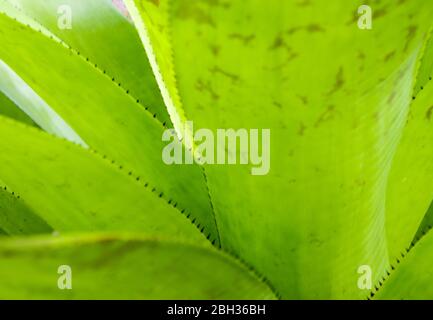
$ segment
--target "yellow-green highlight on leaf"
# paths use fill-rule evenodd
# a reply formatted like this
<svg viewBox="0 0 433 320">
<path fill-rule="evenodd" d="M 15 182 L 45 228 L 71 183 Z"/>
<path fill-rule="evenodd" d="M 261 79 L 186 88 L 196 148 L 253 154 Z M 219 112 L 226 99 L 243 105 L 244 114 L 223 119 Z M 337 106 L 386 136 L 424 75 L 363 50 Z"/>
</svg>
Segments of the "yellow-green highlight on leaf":
<svg viewBox="0 0 433 320">
<path fill-rule="evenodd" d="M 274 299 L 275 297 L 269 288 L 246 268 L 226 254 L 221 253 L 209 246 L 199 246 L 184 242 L 174 241 L 169 238 L 156 238 L 143 236 L 95 235 L 54 238 L 29 238 L 0 242 L 0 298 L 15 299 Z M 59 290 L 57 283 L 59 276 L 57 269 L 64 264 L 71 268 L 71 290 Z"/>
<path fill-rule="evenodd" d="M 175 70 L 173 65 L 171 44 L 169 36 L 169 26 L 168 15 L 169 6 L 167 1 L 143 1 L 125 0 L 124 2 L 134 22 L 145 49 L 163 97 L 164 101 L 173 123 L 179 138 L 185 138 L 185 131 L 188 138 L 191 134 L 185 124 L 186 120 L 178 93 L 177 87 Z M 187 149 L 194 146 L 186 144 Z"/>
</svg>

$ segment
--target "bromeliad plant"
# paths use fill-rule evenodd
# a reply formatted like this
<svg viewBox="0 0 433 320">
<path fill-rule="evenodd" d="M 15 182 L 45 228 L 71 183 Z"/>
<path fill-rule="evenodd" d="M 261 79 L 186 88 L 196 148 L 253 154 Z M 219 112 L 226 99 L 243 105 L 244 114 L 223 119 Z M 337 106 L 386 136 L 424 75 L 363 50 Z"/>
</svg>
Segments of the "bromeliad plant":
<svg viewBox="0 0 433 320">
<path fill-rule="evenodd" d="M 0 226 L 0 298 L 111 298 L 252 299 L 271 298 L 298 299 L 433 298 L 433 235 L 428 232 L 433 210 L 428 210 L 433 198 L 433 88 L 430 82 L 433 69 L 433 42 L 430 32 L 433 3 L 424 0 L 342 1 L 125 0 L 121 11 L 112 0 L 0 0 Z M 163 131 L 173 128 L 179 136 L 179 148 L 192 152 L 183 135 L 187 119 L 201 128 L 269 128 L 271 133 L 270 170 L 267 175 L 253 176 L 248 165 L 166 165 L 161 159 Z M 373 11 L 372 30 L 358 29 L 358 6 L 370 5 Z M 72 290 L 59 290 L 57 283 L 59 267 L 67 265 L 72 269 Z"/>
</svg>

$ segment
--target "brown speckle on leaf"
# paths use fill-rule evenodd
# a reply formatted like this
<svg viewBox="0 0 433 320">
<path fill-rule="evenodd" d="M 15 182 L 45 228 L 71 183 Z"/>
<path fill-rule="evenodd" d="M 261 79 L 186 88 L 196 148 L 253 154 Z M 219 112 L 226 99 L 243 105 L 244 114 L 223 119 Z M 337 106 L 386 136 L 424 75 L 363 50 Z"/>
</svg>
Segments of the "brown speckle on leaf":
<svg viewBox="0 0 433 320">
<path fill-rule="evenodd" d="M 392 92 L 388 98 L 387 102 L 390 106 L 391 105 L 396 95 L 396 91 L 392 91 Z"/>
<path fill-rule="evenodd" d="M 216 66 L 209 70 L 213 73 L 218 73 L 225 76 L 229 78 L 233 81 L 235 82 L 239 80 L 239 76 L 228 72 L 224 70 L 217 66 Z"/>
<path fill-rule="evenodd" d="M 282 37 L 280 36 L 282 35 L 278 35 L 275 39 L 273 43 L 270 48 L 271 50 L 280 49 L 278 48 L 286 47 L 286 45 Z"/>
<path fill-rule="evenodd" d="M 433 106 L 432 106 L 427 110 L 426 115 L 426 119 L 430 121 L 432 117 L 433 113 Z"/>
<path fill-rule="evenodd" d="M 416 25 L 412 25 L 408 27 L 407 30 L 406 45 L 405 43 L 404 51 L 407 51 L 411 42 L 414 38 L 416 34 L 417 30 L 417 26 Z"/>
<path fill-rule="evenodd" d="M 230 1 L 224 2 L 220 0 L 202 0 L 203 3 L 208 5 L 212 7 L 218 7 L 218 6 L 226 9 L 230 7 Z"/>
<path fill-rule="evenodd" d="M 198 79 L 195 86 L 198 91 L 202 92 L 206 91 L 212 96 L 210 97 L 214 100 L 218 100 L 220 98 L 218 94 L 214 91 L 209 81 L 205 82 L 204 82 L 200 79 Z"/>
<path fill-rule="evenodd" d="M 303 136 L 306 129 L 306 126 L 302 123 L 301 123 L 298 130 L 298 135 Z"/>
<path fill-rule="evenodd" d="M 382 9 L 375 10 L 373 14 L 373 18 L 379 18 L 384 16 L 388 13 L 387 12 L 386 8 L 380 8 Z"/>
<path fill-rule="evenodd" d="M 306 96 L 301 95 L 297 95 L 300 100 L 301 100 L 304 105 L 307 105 L 308 103 L 308 97 Z"/>
<path fill-rule="evenodd" d="M 302 27 L 293 27 L 289 29 L 288 28 L 287 33 L 288 35 L 292 35 L 302 29 Z"/>
<path fill-rule="evenodd" d="M 198 1 L 190 1 L 184 2 L 182 1 L 176 13 L 177 16 L 181 19 L 188 20 L 192 20 L 199 24 L 206 24 L 215 27 L 215 23 L 211 16 L 205 11 L 198 7 Z"/>
<path fill-rule="evenodd" d="M 338 91 L 344 84 L 344 72 L 342 67 L 341 66 L 337 73 L 334 86 L 328 94 L 331 95 Z"/>
<path fill-rule="evenodd" d="M 295 52 L 294 52 L 292 48 L 286 43 L 281 35 L 277 35 L 272 45 L 271 45 L 269 49 L 271 50 L 275 50 L 282 49 L 286 50 L 288 54 L 288 57 L 287 62 L 297 57 L 299 55 Z"/>
<path fill-rule="evenodd" d="M 385 55 L 384 60 L 384 62 L 386 62 L 390 60 L 394 56 L 396 52 L 394 51 L 392 51 Z"/>
<path fill-rule="evenodd" d="M 214 56 L 218 56 L 220 51 L 220 47 L 216 45 L 211 45 L 209 46 L 211 51 Z"/>
<path fill-rule="evenodd" d="M 242 41 L 245 44 L 243 45 L 248 45 L 253 39 L 254 41 L 255 36 L 254 34 L 248 35 L 244 35 L 238 33 L 234 33 L 229 35 L 229 37 L 232 39 L 234 39 Z"/>
<path fill-rule="evenodd" d="M 278 101 L 273 101 L 273 105 L 280 109 L 282 109 L 282 107 L 281 103 L 277 102 Z"/>
<path fill-rule="evenodd" d="M 335 111 L 335 106 L 333 105 L 329 105 L 326 111 L 322 113 L 316 122 L 315 125 L 316 128 L 319 127 L 322 123 L 333 119 Z"/>
<path fill-rule="evenodd" d="M 296 5 L 300 7 L 304 7 L 312 5 L 311 4 L 311 0 L 302 0 L 296 3 Z"/>
<path fill-rule="evenodd" d="M 308 31 L 306 32 L 314 33 L 319 32 L 323 32 L 325 31 L 320 25 L 316 24 L 311 24 L 307 26 L 304 28 Z"/>
</svg>

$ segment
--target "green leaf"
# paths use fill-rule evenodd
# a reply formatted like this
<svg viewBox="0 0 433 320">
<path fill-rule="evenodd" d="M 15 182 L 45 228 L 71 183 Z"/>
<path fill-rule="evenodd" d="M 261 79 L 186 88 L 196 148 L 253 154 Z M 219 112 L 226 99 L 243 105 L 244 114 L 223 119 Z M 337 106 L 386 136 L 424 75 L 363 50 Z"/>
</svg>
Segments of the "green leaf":
<svg viewBox="0 0 433 320">
<path fill-rule="evenodd" d="M 129 236 L 93 235 L 61 238 L 34 238 L 0 242 L 0 297 L 10 299 L 271 299 L 276 298 L 267 286 L 238 262 L 208 246 L 199 246 L 164 239 Z M 57 271 L 62 264 L 71 267 L 71 290 L 58 290 L 57 281 L 60 276 Z"/>
<path fill-rule="evenodd" d="M 421 60 L 416 83 L 414 89 L 414 95 L 417 95 L 420 91 L 424 89 L 428 83 L 432 80 L 433 72 L 433 42 L 432 31 L 431 29 L 428 35 L 428 39 L 424 48 L 423 55 Z"/>
<path fill-rule="evenodd" d="M 390 258 L 398 257 L 410 244 L 416 236 L 417 229 L 422 232 L 427 224 L 431 224 L 431 218 L 424 217 L 433 199 L 433 149 L 430 145 L 433 140 L 433 120 L 431 115 L 433 96 L 433 86 L 428 82 L 424 89 L 418 92 L 410 107 L 406 125 L 393 162 L 391 171 L 389 175 L 386 197 L 386 227 L 389 243 Z"/>
<path fill-rule="evenodd" d="M 36 31 L 13 20 L 4 14 L 0 14 L 0 43 L 0 57 L 35 93 L 78 134 L 89 147 L 115 161 L 125 168 L 126 172 L 148 182 L 191 214 L 191 218 L 196 220 L 209 231 L 213 240 L 218 241 L 218 234 L 202 171 L 197 165 L 181 166 L 167 166 L 162 160 L 162 152 L 166 144 L 161 137 L 166 128 L 129 93 L 74 49 L 58 42 L 44 33 Z"/>
<path fill-rule="evenodd" d="M 32 119 L 28 117 L 25 113 L 18 108 L 16 104 L 0 91 L 0 114 L 22 122 L 32 126 L 36 126 L 36 125 Z"/>
<path fill-rule="evenodd" d="M 81 147 L 6 118 L 0 117 L 0 176 L 6 185 L 25 201 L 28 206 L 58 232 L 75 231 L 96 231 L 100 230 L 145 232 L 151 235 L 161 235 L 205 241 L 204 238 L 193 224 L 181 214 L 182 208 L 177 206 L 171 199 L 167 199 L 153 186 L 144 180 L 138 180 L 119 169 L 119 165 Z"/>
<path fill-rule="evenodd" d="M 25 235 L 43 233 L 48 233 L 52 232 L 52 228 L 29 208 L 23 200 L 12 191 L 9 191 L 6 186 L 0 184 L 0 234 L 17 235 Z"/>
<path fill-rule="evenodd" d="M 428 230 L 432 228 L 433 224 L 433 201 L 432 201 L 420 225 L 412 242 L 412 243 L 416 243 Z"/>
<path fill-rule="evenodd" d="M 357 25 L 359 3 L 313 1 L 303 6 L 295 2 L 249 0 L 240 2 L 210 1 L 158 1 L 136 0 L 126 1 L 145 44 L 150 41 L 161 70 L 166 70 L 166 87 L 177 86 L 181 101 L 187 118 L 194 121 L 196 128 L 209 128 L 215 132 L 219 128 L 271 128 L 270 173 L 264 176 L 251 176 L 251 166 L 205 166 L 223 247 L 238 254 L 262 273 L 269 275 L 270 281 L 284 298 L 365 298 L 367 291 L 357 288 L 358 266 L 369 265 L 374 271 L 374 281 L 378 281 L 388 265 L 388 243 L 395 240 L 386 236 L 386 199 L 388 180 L 394 157 L 406 123 L 415 82 L 417 59 L 431 23 L 432 5 L 424 1 L 402 2 L 391 0 L 370 4 L 376 14 L 373 30 L 360 30 Z M 161 21 L 167 23 L 159 34 L 151 32 Z M 169 41 L 169 45 L 161 47 L 158 41 Z M 404 236 L 410 239 L 414 231 L 408 231 Z M 418 211 L 418 221 L 425 211 Z"/>
<path fill-rule="evenodd" d="M 390 274 L 389 278 L 385 280 L 383 285 L 374 296 L 375 299 L 433 299 L 433 288 L 431 284 L 433 280 L 433 275 L 432 271 L 433 265 L 433 233 L 429 232 L 426 236 L 417 243 L 408 253 L 404 253 L 405 256 L 400 258 L 394 265 L 395 270 Z"/>
<path fill-rule="evenodd" d="M 154 113 L 162 122 L 171 123 L 154 76 L 136 31 L 131 21 L 117 10 L 111 0 L 49 0 L 41 2 L 36 2 L 32 0 L 7 0 L 20 10 L 23 15 L 37 21 L 53 34 L 96 64 L 98 68 L 105 71 L 139 100 Z M 59 29 L 59 22 L 63 21 L 65 14 L 64 7 L 68 5 L 71 10 L 71 29 Z"/>
<path fill-rule="evenodd" d="M 176 77 L 173 64 L 171 43 L 167 33 L 170 27 L 167 15 L 167 1 L 139 1 L 125 0 L 124 2 L 134 21 L 136 27 L 141 39 L 160 89 L 167 109 L 170 115 L 175 128 L 180 136 L 183 136 L 185 129 L 184 123 L 186 119 L 182 108 L 180 99 L 177 88 Z"/>
</svg>

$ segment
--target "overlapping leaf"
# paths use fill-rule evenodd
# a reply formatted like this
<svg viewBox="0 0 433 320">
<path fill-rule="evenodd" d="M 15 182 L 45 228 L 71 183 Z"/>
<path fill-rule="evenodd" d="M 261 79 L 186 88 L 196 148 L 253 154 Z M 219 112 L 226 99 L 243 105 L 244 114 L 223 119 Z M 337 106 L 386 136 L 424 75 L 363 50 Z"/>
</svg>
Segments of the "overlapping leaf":
<svg viewBox="0 0 433 320">
<path fill-rule="evenodd" d="M 138 35 L 131 21 L 114 6 L 112 0 L 95 0 L 91 1 L 83 0 L 50 0 L 39 2 L 28 0 L 6 0 L 17 8 L 23 15 L 35 20 L 48 30 L 55 36 L 74 48 L 97 65 L 100 69 L 105 71 L 119 83 L 123 85 L 131 94 L 142 102 L 152 113 L 156 113 L 161 122 L 171 123 L 146 54 L 140 43 Z M 71 28 L 59 28 L 59 22 L 71 17 Z"/>
<path fill-rule="evenodd" d="M 28 207 L 53 229 L 61 233 L 69 231 L 92 231 L 105 230 L 145 232 L 150 235 L 167 235 L 176 238 L 194 239 L 199 242 L 206 240 L 195 227 L 176 207 L 174 203 L 170 203 L 154 190 L 154 187 L 143 180 L 138 180 L 119 169 L 118 164 L 114 164 L 98 155 L 73 144 L 48 135 L 41 131 L 1 117 L 0 122 L 0 177 L 10 190 L 26 202 Z M 21 223 L 20 215 L 24 216 L 26 208 L 21 207 L 22 212 L 16 214 L 16 224 Z M 2 218 L 0 228 L 8 232 L 8 221 Z M 37 228 L 29 218 L 26 222 L 28 228 Z"/>
<path fill-rule="evenodd" d="M 220 253 L 208 246 L 200 246 L 159 238 L 124 236 L 93 235 L 62 238 L 32 238 L 24 240 L 2 241 L 0 247 L 0 298 L 15 299 L 271 299 L 275 298 L 270 289 L 247 269 L 226 255 Z M 58 267 L 66 265 L 72 269 L 71 278 L 72 290 L 59 290 L 57 283 L 59 277 L 57 273 Z"/>
<path fill-rule="evenodd" d="M 55 38 L 15 21 L 4 13 L 0 13 L 1 30 L 0 39 L 2 45 L 0 49 L 0 57 L 8 67 L 18 76 L 58 115 L 68 124 L 87 145 L 120 164 L 135 177 L 138 177 L 154 186 L 170 200 L 188 213 L 211 234 L 212 240 L 218 241 L 218 235 L 208 196 L 206 185 L 201 169 L 196 165 L 182 166 L 166 166 L 162 160 L 162 151 L 165 145 L 161 138 L 165 128 L 156 117 L 139 102 L 131 94 L 75 49 L 59 42 Z M 107 16 L 106 24 L 113 23 Z M 79 29 L 79 18 L 74 25 Z M 90 43 L 92 37 L 88 37 L 86 43 Z M 117 30 L 111 25 L 111 32 Z"/>
<path fill-rule="evenodd" d="M 8 190 L 5 186 L 0 184 L 0 228 L 2 231 L 0 234 L 17 235 L 26 235 L 42 233 L 51 233 L 53 230 L 48 224 L 31 210 L 22 199 L 13 192 Z"/>
<path fill-rule="evenodd" d="M 387 220 L 386 229 L 388 234 L 390 255 L 394 258 L 399 256 L 410 245 L 428 209 L 433 198 L 433 149 L 431 145 L 433 137 L 433 128 L 431 114 L 433 102 L 433 87 L 431 83 L 427 83 L 416 95 L 410 107 L 405 128 L 394 159 L 388 181 L 388 187 L 386 197 L 386 204 Z M 421 227 L 420 232 L 424 231 L 426 226 L 431 223 L 431 217 L 425 217 L 425 221 Z M 418 74 L 423 73 L 426 65 L 422 64 Z M 422 61 L 426 61 L 424 56 Z"/>
<path fill-rule="evenodd" d="M 394 264 L 395 271 L 393 271 L 374 297 L 380 299 L 433 299 L 433 289 L 431 285 L 433 278 L 432 268 L 433 264 L 433 234 L 429 233 L 404 257 L 400 257 L 399 264 Z"/>
</svg>

